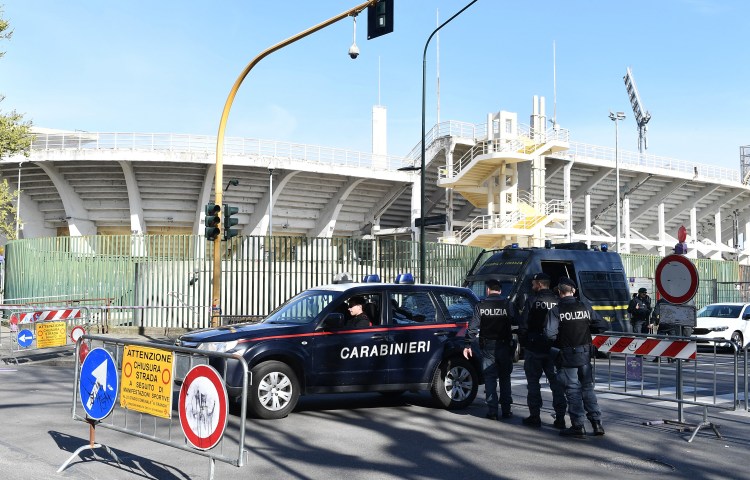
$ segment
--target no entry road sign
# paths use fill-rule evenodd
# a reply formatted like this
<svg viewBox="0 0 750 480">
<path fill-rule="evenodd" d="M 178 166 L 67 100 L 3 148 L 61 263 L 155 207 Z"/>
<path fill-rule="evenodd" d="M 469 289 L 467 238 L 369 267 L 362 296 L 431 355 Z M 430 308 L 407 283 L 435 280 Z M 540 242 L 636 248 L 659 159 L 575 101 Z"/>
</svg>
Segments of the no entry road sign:
<svg viewBox="0 0 750 480">
<path fill-rule="evenodd" d="M 661 296 L 669 302 L 675 304 L 682 304 L 687 302 L 694 297 L 697 291 L 699 283 L 699 279 L 697 270 L 694 264 L 685 256 L 676 254 L 672 254 L 663 258 L 657 266 L 655 274 L 655 281 L 657 290 Z"/>
<path fill-rule="evenodd" d="M 212 449 L 221 439 L 227 424 L 228 416 L 228 407 L 226 387 L 217 371 L 212 367 L 205 365 L 197 365 L 190 370 L 186 376 L 180 390 L 178 407 L 181 426 L 188 442 L 196 448 L 202 450 Z"/>
</svg>

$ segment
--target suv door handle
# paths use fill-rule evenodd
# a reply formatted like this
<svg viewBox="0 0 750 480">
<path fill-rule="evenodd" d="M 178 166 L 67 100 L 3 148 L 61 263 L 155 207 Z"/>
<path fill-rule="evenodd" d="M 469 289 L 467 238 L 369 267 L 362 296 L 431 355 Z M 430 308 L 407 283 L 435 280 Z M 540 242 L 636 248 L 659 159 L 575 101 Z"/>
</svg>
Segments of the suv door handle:
<svg viewBox="0 0 750 480">
<path fill-rule="evenodd" d="M 389 335 L 385 334 L 383 334 L 377 333 L 379 334 L 373 334 L 371 337 L 371 339 L 384 341 L 388 341 L 389 339 Z"/>
<path fill-rule="evenodd" d="M 438 330 L 433 333 L 433 335 L 437 336 L 442 335 L 450 335 L 452 332 L 444 330 Z"/>
</svg>

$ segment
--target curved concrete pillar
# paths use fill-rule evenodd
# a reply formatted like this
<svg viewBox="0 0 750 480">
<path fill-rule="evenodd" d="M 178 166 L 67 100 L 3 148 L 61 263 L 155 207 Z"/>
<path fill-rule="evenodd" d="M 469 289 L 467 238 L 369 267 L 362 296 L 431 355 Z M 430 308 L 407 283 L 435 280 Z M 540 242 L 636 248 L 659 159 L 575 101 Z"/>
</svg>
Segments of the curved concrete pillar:
<svg viewBox="0 0 750 480">
<path fill-rule="evenodd" d="M 64 178 L 54 166 L 50 164 L 40 162 L 34 164 L 41 168 L 48 176 L 57 190 L 63 204 L 69 229 L 70 236 L 83 236 L 96 235 L 97 232 L 95 223 L 89 219 L 89 215 L 80 198 L 70 186 Z"/>
<path fill-rule="evenodd" d="M 308 231 L 308 236 L 315 237 L 331 238 L 334 231 L 337 217 L 344 203 L 353 190 L 366 179 L 363 178 L 352 181 L 352 178 L 347 178 L 348 185 L 340 189 L 337 193 L 320 213 L 317 221 L 314 227 Z"/>
<path fill-rule="evenodd" d="M 267 191 L 261 199 L 256 203 L 254 211 L 247 224 L 242 230 L 242 235 L 263 235 L 268 232 L 269 218 L 269 213 L 268 209 L 271 192 Z M 301 172 L 296 170 L 294 171 L 282 171 L 278 178 L 274 183 L 273 192 L 273 204 L 275 204 L 281 193 L 293 176 Z"/>
</svg>

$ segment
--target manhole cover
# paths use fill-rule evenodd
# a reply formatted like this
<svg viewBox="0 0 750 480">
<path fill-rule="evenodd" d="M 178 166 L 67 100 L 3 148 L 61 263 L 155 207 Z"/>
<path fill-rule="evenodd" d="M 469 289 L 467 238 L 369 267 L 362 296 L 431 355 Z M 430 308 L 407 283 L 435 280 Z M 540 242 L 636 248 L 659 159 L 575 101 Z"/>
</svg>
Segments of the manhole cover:
<svg viewBox="0 0 750 480">
<path fill-rule="evenodd" d="M 604 469 L 612 471 L 625 472 L 636 474 L 670 473 L 676 471 L 674 466 L 656 459 L 649 458 L 643 459 L 624 457 L 612 459 L 606 462 L 602 462 L 601 465 Z"/>
</svg>

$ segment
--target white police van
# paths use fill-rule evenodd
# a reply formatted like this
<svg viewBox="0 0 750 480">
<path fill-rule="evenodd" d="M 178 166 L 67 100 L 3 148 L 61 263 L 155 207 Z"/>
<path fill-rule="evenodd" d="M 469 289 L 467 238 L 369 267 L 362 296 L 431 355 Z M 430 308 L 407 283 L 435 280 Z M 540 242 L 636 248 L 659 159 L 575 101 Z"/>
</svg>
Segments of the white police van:
<svg viewBox="0 0 750 480">
<path fill-rule="evenodd" d="M 397 394 L 406 391 L 429 391 L 440 406 L 451 409 L 465 408 L 474 400 L 481 377 L 479 360 L 466 360 L 462 355 L 464 336 L 478 299 L 471 290 L 459 287 L 414 284 L 412 275 L 406 274 L 396 283 L 379 283 L 370 281 L 359 283 L 337 283 L 310 289 L 297 295 L 279 307 L 260 323 L 232 325 L 192 332 L 180 337 L 176 343 L 182 346 L 240 354 L 245 358 L 251 371 L 248 399 L 250 413 L 265 420 L 286 417 L 295 407 L 301 394 L 344 392 L 379 392 Z M 214 365 L 221 374 L 225 372 L 228 394 L 235 399 L 241 396 L 243 374 L 236 361 L 224 364 L 223 360 Z M 365 299 L 364 309 L 372 324 L 364 327 L 345 327 L 350 315 L 346 302 L 354 296 Z"/>
</svg>

